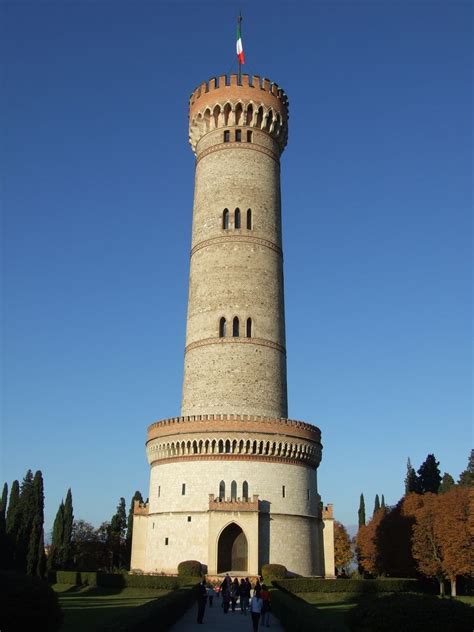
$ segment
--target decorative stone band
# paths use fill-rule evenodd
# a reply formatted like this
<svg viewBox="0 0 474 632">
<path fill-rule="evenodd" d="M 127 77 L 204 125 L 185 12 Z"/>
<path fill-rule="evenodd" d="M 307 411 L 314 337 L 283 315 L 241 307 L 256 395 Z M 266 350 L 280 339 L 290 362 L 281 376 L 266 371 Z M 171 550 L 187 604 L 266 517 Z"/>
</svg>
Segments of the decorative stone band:
<svg viewBox="0 0 474 632">
<path fill-rule="evenodd" d="M 285 463 L 317 468 L 321 459 L 320 429 L 309 424 L 282 419 L 274 419 L 232 415 L 233 419 L 221 419 L 217 416 L 209 415 L 208 419 L 189 421 L 190 417 L 154 423 L 148 430 L 147 455 L 150 464 L 202 460 L 247 460 Z"/>
<path fill-rule="evenodd" d="M 199 153 L 196 158 L 196 166 L 200 160 L 213 153 L 217 151 L 225 150 L 230 148 L 243 149 L 254 151 L 267 155 L 278 163 L 279 163 L 279 156 L 268 148 L 254 144 L 249 143 L 233 142 L 227 143 L 222 143 L 215 145 L 208 148 Z"/>
<path fill-rule="evenodd" d="M 249 512 L 258 511 L 259 509 L 258 495 L 253 495 L 251 499 L 242 499 L 238 498 L 234 499 L 227 498 L 227 499 L 216 498 L 213 494 L 209 494 L 209 511 L 224 511 L 228 512 L 230 511 Z"/>
<path fill-rule="evenodd" d="M 234 234 L 232 235 L 228 235 L 211 238 L 198 243 L 192 249 L 190 254 L 191 258 L 197 251 L 210 246 L 229 243 L 229 242 L 246 243 L 254 244 L 268 248 L 272 250 L 281 256 L 283 255 L 282 250 L 279 246 L 268 240 L 247 234 Z"/>
<path fill-rule="evenodd" d="M 258 338 L 223 337 L 223 338 L 215 337 L 217 338 L 209 338 L 193 342 L 186 346 L 185 350 L 185 354 L 194 349 L 203 346 L 214 344 L 252 344 L 272 348 L 286 355 L 286 349 L 281 345 L 272 341 Z"/>
</svg>

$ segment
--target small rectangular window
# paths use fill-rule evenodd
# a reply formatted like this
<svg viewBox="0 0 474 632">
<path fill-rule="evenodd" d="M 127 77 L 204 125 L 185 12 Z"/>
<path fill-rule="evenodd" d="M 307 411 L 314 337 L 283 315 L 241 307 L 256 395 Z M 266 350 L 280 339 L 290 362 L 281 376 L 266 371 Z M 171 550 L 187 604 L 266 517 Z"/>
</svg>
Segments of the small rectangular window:
<svg viewBox="0 0 474 632">
<path fill-rule="evenodd" d="M 188 522 L 191 522 L 191 516 L 188 516 L 187 519 Z"/>
<path fill-rule="evenodd" d="M 158 497 L 160 497 L 161 491 L 161 486 L 158 486 Z"/>
<path fill-rule="evenodd" d="M 155 527 L 155 523 L 153 521 L 152 525 L 152 529 L 156 528 Z"/>
<path fill-rule="evenodd" d="M 241 130 L 236 130 L 235 133 L 235 141 L 237 142 L 241 142 Z"/>
<path fill-rule="evenodd" d="M 182 485 L 182 495 L 185 495 L 186 491 L 186 485 L 184 482 Z"/>
<path fill-rule="evenodd" d="M 310 498 L 310 491 L 311 490 L 307 489 L 307 500 L 311 499 Z"/>
<path fill-rule="evenodd" d="M 247 142 L 252 142 L 252 131 L 248 130 L 247 133 Z"/>
<path fill-rule="evenodd" d="M 230 132 L 229 130 L 225 130 L 224 133 L 224 143 L 226 143 L 230 142 Z"/>
<path fill-rule="evenodd" d="M 285 485 L 283 485 L 282 488 L 282 497 L 285 498 L 286 492 Z"/>
<path fill-rule="evenodd" d="M 169 539 L 167 536 L 165 539 L 165 545 L 168 545 L 169 543 Z"/>
</svg>

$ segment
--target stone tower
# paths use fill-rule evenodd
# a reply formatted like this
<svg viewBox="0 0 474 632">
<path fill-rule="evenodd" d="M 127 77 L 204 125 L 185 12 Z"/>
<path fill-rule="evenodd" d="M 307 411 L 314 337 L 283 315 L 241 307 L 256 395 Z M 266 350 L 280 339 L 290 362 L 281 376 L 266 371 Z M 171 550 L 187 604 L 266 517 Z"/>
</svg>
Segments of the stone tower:
<svg viewBox="0 0 474 632">
<path fill-rule="evenodd" d="M 332 525 L 332 515 L 323 538 L 323 522 L 315 472 L 321 458 L 320 431 L 316 426 L 288 419 L 280 187 L 280 158 L 288 139 L 288 100 L 283 90 L 269 80 L 243 75 L 240 85 L 236 75 L 223 76 L 200 85 L 191 95 L 189 105 L 189 136 L 196 162 L 188 308 L 181 417 L 159 421 L 148 427 L 147 456 L 151 468 L 149 504 L 135 506 L 132 568 L 150 572 L 175 572 L 180 561 L 194 559 L 203 563 L 210 574 L 230 571 L 256 575 L 265 563 L 283 563 L 289 571 L 303 575 L 332 575 L 331 552 L 323 549 Z"/>
</svg>

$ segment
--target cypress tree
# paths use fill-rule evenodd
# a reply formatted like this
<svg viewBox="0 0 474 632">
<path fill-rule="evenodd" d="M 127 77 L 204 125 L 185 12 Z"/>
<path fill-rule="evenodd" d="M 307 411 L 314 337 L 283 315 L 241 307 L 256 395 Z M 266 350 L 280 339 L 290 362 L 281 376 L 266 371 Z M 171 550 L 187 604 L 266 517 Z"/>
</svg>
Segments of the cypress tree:
<svg viewBox="0 0 474 632">
<path fill-rule="evenodd" d="M 421 493 L 426 493 L 430 492 L 436 494 L 440 486 L 441 481 L 441 477 L 439 469 L 439 462 L 437 462 L 433 454 L 428 454 L 427 458 L 420 467 L 418 471 Z"/>
<path fill-rule="evenodd" d="M 455 486 L 455 482 L 453 478 L 450 474 L 445 472 L 442 478 L 438 491 L 439 494 L 443 494 L 447 492 L 453 487 Z"/>
<path fill-rule="evenodd" d="M 417 493 L 421 493 L 420 486 L 420 482 L 418 478 L 414 469 L 411 464 L 410 458 L 408 458 L 407 463 L 407 474 L 405 480 L 405 494 L 413 492 Z"/>
<path fill-rule="evenodd" d="M 64 503 L 62 499 L 53 524 L 52 538 L 50 550 L 48 557 L 47 566 L 48 570 L 52 570 L 61 569 L 61 549 L 63 540 L 64 526 Z"/>
<path fill-rule="evenodd" d="M 21 484 L 19 505 L 18 514 L 18 526 L 15 568 L 21 572 L 27 572 L 27 562 L 28 552 L 30 545 L 30 538 L 36 511 L 36 504 L 34 499 L 33 482 L 33 474 L 31 470 L 28 470 Z"/>
<path fill-rule="evenodd" d="M 467 467 L 460 475 L 459 481 L 459 485 L 463 486 L 474 487 L 474 450 L 471 451 L 469 458 Z"/>
<path fill-rule="evenodd" d="M 135 501 L 140 501 L 138 502 L 143 503 L 143 498 L 141 493 L 137 490 L 134 494 L 131 501 L 127 522 L 126 545 L 126 564 L 130 569 L 131 557 L 131 552 L 133 532 L 133 515 L 134 505 Z"/>
<path fill-rule="evenodd" d="M 5 564 L 5 568 L 11 569 L 15 567 L 20 515 L 19 513 L 20 495 L 20 488 L 18 480 L 14 480 L 12 484 L 6 520 L 7 550 Z"/>
<path fill-rule="evenodd" d="M 71 489 L 69 488 L 66 496 L 66 500 L 64 506 L 63 534 L 62 541 L 62 553 L 61 558 L 62 568 L 67 569 L 69 568 L 72 562 L 72 547 L 71 543 L 74 517 L 73 513 L 72 496 Z"/>
<path fill-rule="evenodd" d="M 41 576 L 44 571 L 44 534 L 43 530 L 44 524 L 44 485 L 41 471 L 37 471 L 34 477 L 31 490 L 31 509 L 32 513 L 31 526 L 29 534 L 26 564 L 26 571 L 28 575 L 36 575 Z"/>
<path fill-rule="evenodd" d="M 385 509 L 386 508 L 384 496 L 382 493 L 381 502 L 381 508 Z"/>
<path fill-rule="evenodd" d="M 6 511 L 8 499 L 8 486 L 5 481 L 0 504 L 0 568 L 4 569 L 8 568 L 7 560 L 8 550 L 8 544 L 6 532 Z"/>
<path fill-rule="evenodd" d="M 125 499 L 122 497 L 115 513 L 111 520 L 108 530 L 108 545 L 110 553 L 111 563 L 112 567 L 117 567 L 121 568 L 123 560 L 122 550 L 124 543 L 124 538 L 127 526 L 127 521 Z"/>
<path fill-rule="evenodd" d="M 376 494 L 375 499 L 374 505 L 374 509 L 373 514 L 380 510 L 380 502 L 378 494 Z"/>
<path fill-rule="evenodd" d="M 366 522 L 365 509 L 365 503 L 364 496 L 361 492 L 360 499 L 360 501 L 358 513 L 358 521 L 359 527 L 364 526 Z"/>
</svg>

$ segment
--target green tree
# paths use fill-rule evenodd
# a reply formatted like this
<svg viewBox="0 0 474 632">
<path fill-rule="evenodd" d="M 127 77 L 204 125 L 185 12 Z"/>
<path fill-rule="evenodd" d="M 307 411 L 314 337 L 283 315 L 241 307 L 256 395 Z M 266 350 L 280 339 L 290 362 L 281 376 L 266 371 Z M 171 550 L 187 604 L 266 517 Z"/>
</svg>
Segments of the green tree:
<svg viewBox="0 0 474 632">
<path fill-rule="evenodd" d="M 66 500 L 64 504 L 63 532 L 62 543 L 61 560 L 62 568 L 67 569 L 69 568 L 72 562 L 72 547 L 71 543 L 74 519 L 71 488 L 69 488 L 66 496 Z"/>
<path fill-rule="evenodd" d="M 460 474 L 459 481 L 459 485 L 463 486 L 474 487 L 474 450 L 471 450 L 470 456 L 469 456 L 467 468 Z"/>
<path fill-rule="evenodd" d="M 375 514 L 379 509 L 380 511 L 380 502 L 378 494 L 377 493 L 375 497 L 374 508 L 373 513 Z"/>
<path fill-rule="evenodd" d="M 361 526 L 365 526 L 366 521 L 365 508 L 365 503 L 364 496 L 361 492 L 360 499 L 360 501 L 358 513 L 358 521 L 359 529 Z"/>
<path fill-rule="evenodd" d="M 125 535 L 127 527 L 127 521 L 125 499 L 120 497 L 120 502 L 114 515 L 111 520 L 108 532 L 108 542 L 107 542 L 110 553 L 111 567 L 114 568 L 122 568 L 125 554 Z"/>
<path fill-rule="evenodd" d="M 41 471 L 36 471 L 29 494 L 29 501 L 28 510 L 31 514 L 25 512 L 24 514 L 27 524 L 31 524 L 28 536 L 28 544 L 26 562 L 26 571 L 28 575 L 43 577 L 45 568 L 44 535 L 44 485 Z"/>
<path fill-rule="evenodd" d="M 15 480 L 12 484 L 6 519 L 7 549 L 5 564 L 5 568 L 15 568 L 16 562 L 16 555 L 19 527 L 20 515 L 19 511 L 20 503 L 20 490 L 19 481 Z"/>
<path fill-rule="evenodd" d="M 420 493 L 420 483 L 415 471 L 411 464 L 410 458 L 408 458 L 407 463 L 407 472 L 405 480 L 405 494 L 408 494 L 412 492 Z"/>
<path fill-rule="evenodd" d="M 384 508 L 385 510 L 386 506 L 384 496 L 382 493 L 381 502 L 381 508 Z"/>
<path fill-rule="evenodd" d="M 62 499 L 54 520 L 50 550 L 49 552 L 47 566 L 49 570 L 61 569 L 61 549 L 63 540 L 64 526 L 64 503 Z"/>
<path fill-rule="evenodd" d="M 36 511 L 36 504 L 34 496 L 33 481 L 34 477 L 32 472 L 29 468 L 23 479 L 20 490 L 20 496 L 18 514 L 18 527 L 15 556 L 15 569 L 21 572 L 27 572 L 27 561 L 30 544 L 31 533 Z"/>
<path fill-rule="evenodd" d="M 131 552 L 133 533 L 133 516 L 134 506 L 135 500 L 143 504 L 143 498 L 141 493 L 137 490 L 134 494 L 132 498 L 128 516 L 127 524 L 126 543 L 126 563 L 128 568 L 130 568 L 131 558 Z"/>
<path fill-rule="evenodd" d="M 455 486 L 455 482 L 453 478 L 450 474 L 445 472 L 442 478 L 440 485 L 438 489 L 438 493 L 441 494 L 447 493 L 451 488 Z"/>
<path fill-rule="evenodd" d="M 8 498 L 8 485 L 5 481 L 0 504 L 0 568 L 5 569 L 9 566 L 7 564 L 8 548 L 8 543 L 6 531 L 6 513 Z"/>
<path fill-rule="evenodd" d="M 439 469 L 439 462 L 437 462 L 433 454 L 428 454 L 426 459 L 419 469 L 418 472 L 421 493 L 437 493 L 441 482 L 441 477 Z"/>
</svg>

